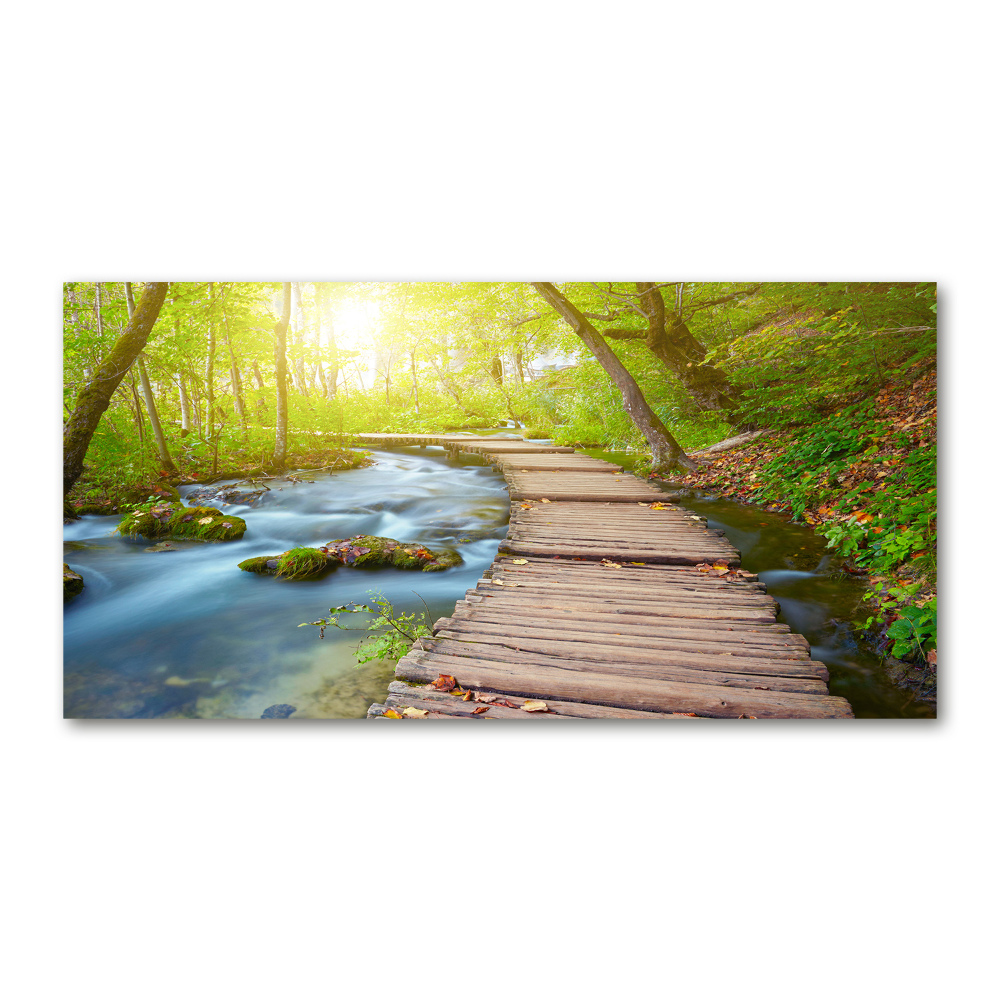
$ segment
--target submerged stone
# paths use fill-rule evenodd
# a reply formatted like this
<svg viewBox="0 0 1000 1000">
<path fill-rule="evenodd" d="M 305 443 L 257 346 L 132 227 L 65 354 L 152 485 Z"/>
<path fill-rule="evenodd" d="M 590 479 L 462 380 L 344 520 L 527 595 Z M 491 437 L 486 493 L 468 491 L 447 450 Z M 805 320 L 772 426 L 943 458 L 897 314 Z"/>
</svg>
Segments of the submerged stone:
<svg viewBox="0 0 1000 1000">
<path fill-rule="evenodd" d="M 262 719 L 282 719 L 287 718 L 297 711 L 297 707 L 284 703 L 270 706 L 264 710 L 260 717 Z"/>
<path fill-rule="evenodd" d="M 83 590 L 85 585 L 82 576 L 70 569 L 66 563 L 63 564 L 64 586 L 64 603 L 70 600 L 77 595 Z"/>
<path fill-rule="evenodd" d="M 185 507 L 178 503 L 164 502 L 126 514 L 119 524 L 118 530 L 121 535 L 145 537 L 151 539 L 172 538 L 194 538 L 204 540 L 225 541 L 240 539 L 246 531 L 246 524 L 243 519 L 233 515 L 224 515 L 214 507 Z"/>
<path fill-rule="evenodd" d="M 267 487 L 253 488 L 242 487 L 238 485 L 230 485 L 221 487 L 209 486 L 199 487 L 189 492 L 187 496 L 188 501 L 203 504 L 215 504 L 244 505 L 253 506 L 267 490 Z"/>
</svg>

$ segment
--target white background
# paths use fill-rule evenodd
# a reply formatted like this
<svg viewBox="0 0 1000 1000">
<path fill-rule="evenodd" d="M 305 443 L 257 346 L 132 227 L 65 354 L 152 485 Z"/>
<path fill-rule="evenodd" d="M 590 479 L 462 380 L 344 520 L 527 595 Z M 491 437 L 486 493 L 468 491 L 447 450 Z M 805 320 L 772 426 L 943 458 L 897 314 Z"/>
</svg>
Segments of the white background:
<svg viewBox="0 0 1000 1000">
<path fill-rule="evenodd" d="M 6 13 L 4 62 L 5 494 L 4 820 L 6 984 L 12 997 L 138 998 L 390 995 L 413 990 L 467 996 L 980 996 L 988 990 L 985 960 L 995 937 L 995 643 L 996 165 L 995 8 L 965 3 L 717 3 L 683 8 L 631 3 L 227 4 L 178 2 L 168 5 L 55 3 Z M 65 279 L 622 279 L 673 276 L 704 279 L 920 279 L 940 282 L 942 684 L 939 721 L 685 726 L 473 727 L 68 722 L 61 717 L 60 599 L 51 568 L 59 560 L 60 286 Z"/>
</svg>

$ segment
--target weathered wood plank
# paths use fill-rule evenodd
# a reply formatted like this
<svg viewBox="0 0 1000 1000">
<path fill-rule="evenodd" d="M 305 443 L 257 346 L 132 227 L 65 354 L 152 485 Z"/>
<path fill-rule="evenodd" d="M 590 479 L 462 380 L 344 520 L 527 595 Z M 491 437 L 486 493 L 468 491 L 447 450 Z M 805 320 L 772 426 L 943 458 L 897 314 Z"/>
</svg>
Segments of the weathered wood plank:
<svg viewBox="0 0 1000 1000">
<path fill-rule="evenodd" d="M 584 620 L 579 616 L 552 617 L 499 615 L 488 611 L 455 608 L 450 618 L 443 617 L 436 620 L 433 626 L 434 631 L 451 627 L 449 623 L 466 622 L 500 629 L 509 635 L 519 634 L 521 628 L 547 629 L 551 632 L 580 632 L 584 623 L 586 635 L 598 637 L 607 642 L 615 642 L 614 637 L 637 637 L 681 650 L 727 652 L 737 655 L 795 658 L 809 657 L 809 647 L 806 641 L 791 642 L 789 634 L 781 636 L 784 642 L 771 639 L 753 642 L 741 633 L 722 633 L 704 629 L 696 636 L 685 634 L 685 630 L 673 629 L 661 625 L 643 624 L 608 620 L 608 616 L 587 615 Z M 721 637 L 729 634 L 740 637 L 727 640 Z"/>
<path fill-rule="evenodd" d="M 584 615 L 577 611 L 567 611 L 549 608 L 538 608 L 522 603 L 515 610 L 491 600 L 483 603 L 469 604 L 460 600 L 452 612 L 452 618 L 488 621 L 513 627 L 520 623 L 546 622 L 554 627 L 560 622 L 572 626 L 584 621 L 601 630 L 637 630 L 633 634 L 639 633 L 661 635 L 667 640 L 716 642 L 731 645 L 761 646 L 778 650 L 790 648 L 810 649 L 809 644 L 803 636 L 790 634 L 787 625 L 779 624 L 761 627 L 742 624 L 738 627 L 720 628 L 704 622 L 687 624 L 683 621 L 639 614 L 624 615 L 591 610 Z"/>
<path fill-rule="evenodd" d="M 550 699 L 546 702 L 548 713 L 576 718 L 599 719 L 691 719 L 689 715 L 616 708 L 586 703 L 569 702 Z M 425 685 L 413 686 L 400 681 L 392 681 L 389 686 L 390 697 L 397 696 L 400 704 L 414 696 L 444 705 L 450 700 L 471 710 L 490 703 L 473 701 L 463 702 L 460 698 L 443 693 Z M 522 697 L 480 689 L 479 693 L 494 695 L 519 707 L 517 716 L 525 720 L 538 713 L 527 713 L 520 710 L 520 706 L 528 699 Z"/>
<path fill-rule="evenodd" d="M 514 636 L 458 629 L 440 632 L 433 638 L 420 639 L 415 647 L 439 654 L 462 658 L 470 656 L 507 662 L 539 662 L 544 657 L 547 664 L 601 672 L 626 673 L 630 675 L 667 676 L 699 682 L 706 673 L 714 674 L 718 683 L 748 684 L 748 678 L 758 678 L 754 683 L 771 684 L 759 678 L 807 680 L 821 685 L 815 663 L 807 658 L 793 659 L 739 657 L 732 654 L 687 652 L 675 649 L 661 649 L 604 643 L 598 635 L 591 642 L 531 637 L 525 630 Z"/>
<path fill-rule="evenodd" d="M 655 678 L 622 676 L 556 667 L 469 660 L 454 677 L 464 687 L 480 687 L 525 697 L 550 698 L 654 711 L 691 712 L 705 717 L 732 718 L 747 715 L 759 718 L 852 718 L 850 707 L 844 698 L 794 692 L 779 692 L 662 680 Z M 397 677 L 426 682 L 434 681 L 440 672 L 436 667 L 415 661 L 415 654 L 409 654 L 398 663 Z"/>
</svg>

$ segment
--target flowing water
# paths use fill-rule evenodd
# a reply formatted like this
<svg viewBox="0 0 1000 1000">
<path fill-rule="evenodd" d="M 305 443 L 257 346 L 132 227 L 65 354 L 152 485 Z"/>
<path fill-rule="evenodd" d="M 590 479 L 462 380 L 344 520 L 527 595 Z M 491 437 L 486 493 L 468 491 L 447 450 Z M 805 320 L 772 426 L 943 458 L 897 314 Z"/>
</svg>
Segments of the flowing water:
<svg viewBox="0 0 1000 1000">
<path fill-rule="evenodd" d="M 715 496 L 705 491 L 664 487 L 677 496 L 677 503 L 706 518 L 710 527 L 722 529 L 731 543 L 741 552 L 741 567 L 757 574 L 781 608 L 777 619 L 810 641 L 812 658 L 823 662 L 830 670 L 829 692 L 848 698 L 857 718 L 933 718 L 935 708 L 896 686 L 884 673 L 879 655 L 860 639 L 850 623 L 871 613 L 861 606 L 866 583 L 841 571 L 841 563 L 826 547 L 826 540 L 804 525 L 791 523 L 789 517 Z M 586 454 L 632 468 L 637 455 L 587 449 Z"/>
<path fill-rule="evenodd" d="M 255 506 L 219 505 L 221 511 L 244 517 L 249 528 L 241 541 L 214 544 L 177 542 L 177 552 L 148 552 L 151 541 L 126 539 L 114 534 L 119 517 L 87 516 L 65 527 L 65 561 L 85 578 L 85 591 L 66 606 L 64 624 L 65 716 L 86 718 L 173 717 L 258 718 L 269 705 L 294 705 L 294 718 L 363 718 L 370 704 L 383 700 L 394 668 L 389 663 L 357 665 L 353 651 L 364 633 L 328 629 L 321 640 L 316 627 L 296 627 L 325 615 L 332 606 L 366 601 L 369 588 L 381 590 L 400 612 L 422 611 L 421 597 L 431 611 L 431 621 L 448 613 L 491 562 L 509 521 L 508 498 L 502 478 L 477 459 L 450 459 L 440 447 L 374 453 L 375 466 L 333 473 L 300 472 L 301 485 L 277 481 Z M 251 556 L 279 553 L 297 545 L 311 546 L 358 534 L 373 534 L 457 549 L 465 563 L 436 573 L 340 568 L 318 581 L 290 582 L 238 570 L 237 563 Z M 361 627 L 368 616 L 347 616 L 347 625 Z"/>
<path fill-rule="evenodd" d="M 323 616 L 333 606 L 366 600 L 368 589 L 380 589 L 400 612 L 431 610 L 431 621 L 447 614 L 490 564 L 509 521 L 508 497 L 501 477 L 475 457 L 449 458 L 440 447 L 374 452 L 375 466 L 334 473 L 300 473 L 303 484 L 276 483 L 254 507 L 220 505 L 221 510 L 244 517 L 249 529 L 240 542 L 209 544 L 179 542 L 177 552 L 147 552 L 151 542 L 114 535 L 119 518 L 90 516 L 65 527 L 65 561 L 85 578 L 85 591 L 65 607 L 65 716 L 84 718 L 172 717 L 257 718 L 272 704 L 292 704 L 295 718 L 362 718 L 371 703 L 383 700 L 394 669 L 390 663 L 357 665 L 353 653 L 363 633 L 328 629 L 322 641 L 316 628 L 296 626 Z M 848 698 L 858 718 L 934 717 L 934 708 L 895 687 L 882 672 L 878 655 L 857 640 L 849 622 L 857 617 L 865 584 L 840 572 L 820 536 L 783 516 L 687 489 L 679 502 L 723 530 L 742 555 L 742 566 L 758 575 L 781 606 L 779 618 L 810 641 L 813 656 L 830 667 L 830 692 Z M 288 582 L 237 570 L 240 560 L 359 534 L 372 534 L 458 549 L 465 563 L 438 573 L 340 568 L 320 581 Z M 615 452 L 587 451 L 630 468 L 636 456 Z"/>
</svg>

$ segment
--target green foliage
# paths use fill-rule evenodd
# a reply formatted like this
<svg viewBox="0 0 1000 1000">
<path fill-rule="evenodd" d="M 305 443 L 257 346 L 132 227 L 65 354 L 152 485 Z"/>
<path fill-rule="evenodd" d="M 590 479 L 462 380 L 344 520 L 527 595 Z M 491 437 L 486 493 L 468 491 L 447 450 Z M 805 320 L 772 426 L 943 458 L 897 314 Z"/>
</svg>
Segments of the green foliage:
<svg viewBox="0 0 1000 1000">
<path fill-rule="evenodd" d="M 891 655 L 900 659 L 909 659 L 917 653 L 926 661 L 929 652 L 937 647 L 937 629 L 936 596 L 919 606 L 910 602 L 919 589 L 916 584 L 885 587 L 884 591 L 870 590 L 865 594 L 865 599 L 878 598 L 878 606 L 875 614 L 855 624 L 866 630 L 889 623 L 884 635 L 893 641 Z"/>
<path fill-rule="evenodd" d="M 299 627 L 308 626 L 319 626 L 321 639 L 327 628 L 332 627 L 347 631 L 364 631 L 365 635 L 355 651 L 359 666 L 374 660 L 385 660 L 396 661 L 405 654 L 416 639 L 432 635 L 428 609 L 425 603 L 423 613 L 396 613 L 392 603 L 378 590 L 368 590 L 372 603 L 351 603 L 330 609 L 330 616 L 309 623 L 301 623 Z M 353 629 L 339 621 L 342 615 L 365 613 L 374 616 L 362 630 Z"/>
</svg>

